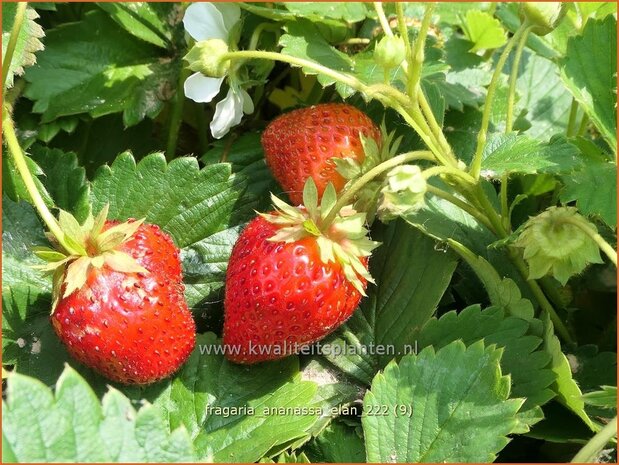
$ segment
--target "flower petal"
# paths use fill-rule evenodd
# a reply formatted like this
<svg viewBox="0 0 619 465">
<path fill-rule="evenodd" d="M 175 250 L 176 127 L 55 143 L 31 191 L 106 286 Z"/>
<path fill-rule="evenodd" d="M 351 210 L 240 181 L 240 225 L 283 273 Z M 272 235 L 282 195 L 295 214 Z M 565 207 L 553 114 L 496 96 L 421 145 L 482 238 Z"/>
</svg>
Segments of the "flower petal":
<svg viewBox="0 0 619 465">
<path fill-rule="evenodd" d="M 223 18 L 224 25 L 227 32 L 229 32 L 236 23 L 240 20 L 241 12 L 240 8 L 237 4 L 233 3 L 218 3 L 214 4 L 221 14 Z"/>
<path fill-rule="evenodd" d="M 222 14 L 215 5 L 209 2 L 200 2 L 189 5 L 184 15 L 183 22 L 185 29 L 194 40 L 199 41 L 213 39 L 219 39 L 227 41 L 228 37 L 228 30 L 225 25 L 224 18 Z"/>
<path fill-rule="evenodd" d="M 221 138 L 229 132 L 230 128 L 239 124 L 243 115 L 243 103 L 241 98 L 231 87 L 224 99 L 217 103 L 213 119 L 210 124 L 211 132 L 214 138 L 219 139 Z"/>
<path fill-rule="evenodd" d="M 219 93 L 221 85 L 225 77 L 219 78 L 214 78 L 205 76 L 198 72 L 190 76 L 184 83 L 184 88 L 185 96 L 197 102 L 208 103 Z"/>
<path fill-rule="evenodd" d="M 244 89 L 240 88 L 239 90 L 242 101 L 243 112 L 246 114 L 252 114 L 254 111 L 254 105 L 252 100 L 248 93 Z"/>
</svg>

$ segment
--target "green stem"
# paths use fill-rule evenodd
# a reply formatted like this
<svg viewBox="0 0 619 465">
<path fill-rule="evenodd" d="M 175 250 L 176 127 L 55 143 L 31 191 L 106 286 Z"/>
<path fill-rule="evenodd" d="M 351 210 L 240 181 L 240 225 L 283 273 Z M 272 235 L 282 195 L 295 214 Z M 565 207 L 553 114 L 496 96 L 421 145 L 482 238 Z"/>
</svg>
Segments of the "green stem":
<svg viewBox="0 0 619 465">
<path fill-rule="evenodd" d="M 577 134 L 578 136 L 582 136 L 586 133 L 587 127 L 589 120 L 587 113 L 583 111 L 583 115 L 579 126 Z"/>
<path fill-rule="evenodd" d="M 168 161 L 174 158 L 176 151 L 179 132 L 182 121 L 183 109 L 185 99 L 184 90 L 184 83 L 190 74 L 190 70 L 184 67 L 179 73 L 179 77 L 177 85 L 176 93 L 171 115 L 170 120 L 167 144 L 166 153 L 166 158 Z"/>
<path fill-rule="evenodd" d="M 403 5 L 400 1 L 395 3 L 397 18 L 398 30 L 401 37 L 404 42 L 405 46 L 406 58 L 402 65 L 409 78 L 408 80 L 410 83 L 410 72 L 412 65 L 412 48 L 409 35 L 403 8 Z"/>
<path fill-rule="evenodd" d="M 248 50 L 256 50 L 260 37 L 265 30 L 269 30 L 273 32 L 277 35 L 279 31 L 279 27 L 271 23 L 264 22 L 258 25 L 254 30 L 250 39 Z"/>
<path fill-rule="evenodd" d="M 569 139 L 569 137 L 573 137 L 576 131 L 576 122 L 579 105 L 575 98 L 572 98 L 572 100 L 570 108 L 568 121 L 566 131 L 566 135 Z"/>
<path fill-rule="evenodd" d="M 505 229 L 509 231 L 511 228 L 511 221 L 508 200 L 508 174 L 504 173 L 501 177 L 500 186 L 500 194 L 501 214 L 503 222 Z"/>
<path fill-rule="evenodd" d="M 410 57 L 410 62 L 408 82 L 408 93 L 415 102 L 420 90 L 420 83 L 422 67 L 425 59 L 425 54 L 424 49 L 427 35 L 435 5 L 431 3 L 427 5 L 417 37 L 415 40 L 414 48 Z"/>
<path fill-rule="evenodd" d="M 382 2 L 373 2 L 373 5 L 378 17 L 379 21 L 384 32 L 386 36 L 393 37 L 393 32 L 390 26 L 383 7 Z"/>
<path fill-rule="evenodd" d="M 426 180 L 433 176 L 444 174 L 457 177 L 461 179 L 467 183 L 467 184 L 474 185 L 476 184 L 476 180 L 469 174 L 459 169 L 453 167 L 447 166 L 435 166 L 437 167 L 432 167 L 425 170 L 422 172 Z"/>
<path fill-rule="evenodd" d="M 439 125 L 422 89 L 420 87 L 417 94 L 418 102 L 422 112 L 428 122 L 429 130 L 446 156 L 452 166 L 458 166 L 457 160 L 450 145 L 445 136 L 441 126 Z"/>
<path fill-rule="evenodd" d="M 37 187 L 33 177 L 28 168 L 25 157 L 17 138 L 14 125 L 8 110 L 5 106 L 3 109 L 2 126 L 5 142 L 7 146 L 26 189 L 29 194 L 34 205 L 50 232 L 56 239 L 67 251 L 71 251 L 70 246 L 66 243 L 64 234 L 58 222 L 46 205 Z"/>
<path fill-rule="evenodd" d="M 519 28 L 511 38 L 506 45 L 500 56 L 488 87 L 486 100 L 484 104 L 481 126 L 477 138 L 477 144 L 475 153 L 470 168 L 470 172 L 474 178 L 478 178 L 480 174 L 483 151 L 485 147 L 490 119 L 490 114 L 492 109 L 494 98 L 499 81 L 499 78 L 504 67 L 507 59 L 511 51 L 521 36 L 528 26 L 525 21 Z"/>
<path fill-rule="evenodd" d="M 590 463 L 594 462 L 600 452 L 611 440 L 617 436 L 617 416 L 616 416 L 594 436 L 590 439 L 574 457 L 571 462 L 574 463 Z"/>
<path fill-rule="evenodd" d="M 492 226 L 486 216 L 481 213 L 481 212 L 471 205 L 455 196 L 443 190 L 431 185 L 427 185 L 427 191 L 432 194 L 438 197 L 448 201 L 466 212 L 473 217 L 479 222 L 484 225 L 487 229 L 492 230 Z"/>
<path fill-rule="evenodd" d="M 516 85 L 519 67 L 524 48 L 526 44 L 529 33 L 531 31 L 531 27 L 527 27 L 523 32 L 516 49 L 509 79 L 509 85 L 506 122 L 506 133 L 512 132 L 513 126 L 513 116 L 516 91 Z"/>
<path fill-rule="evenodd" d="M 589 226 L 582 221 L 567 219 L 564 221 L 577 227 L 587 234 L 598 246 L 602 252 L 604 252 L 614 265 L 617 267 L 617 253 L 611 245 L 593 228 Z"/>
<path fill-rule="evenodd" d="M 19 35 L 25 16 L 27 6 L 27 2 L 18 2 L 14 22 L 11 31 L 4 58 L 2 69 L 2 82 L 3 96 L 6 89 L 6 84 L 12 59 Z"/>
<path fill-rule="evenodd" d="M 348 205 L 353 199 L 356 193 L 369 182 L 381 174 L 397 166 L 412 160 L 426 160 L 435 161 L 435 158 L 431 152 L 427 151 L 415 151 L 396 156 L 376 166 L 360 177 L 347 189 L 344 192 L 322 222 L 323 225 L 328 225 L 332 223 L 336 216 L 344 206 Z"/>
</svg>

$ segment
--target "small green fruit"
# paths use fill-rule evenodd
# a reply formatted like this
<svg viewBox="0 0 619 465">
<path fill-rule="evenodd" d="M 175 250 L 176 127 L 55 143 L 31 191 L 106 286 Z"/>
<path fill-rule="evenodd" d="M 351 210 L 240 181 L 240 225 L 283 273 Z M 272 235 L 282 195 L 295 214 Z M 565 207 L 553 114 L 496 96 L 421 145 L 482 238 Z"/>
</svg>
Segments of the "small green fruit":
<svg viewBox="0 0 619 465">
<path fill-rule="evenodd" d="M 562 285 L 566 284 L 570 277 L 583 271 L 589 263 L 602 263 L 598 246 L 593 240 L 578 224 L 596 232 L 595 226 L 578 213 L 575 207 L 552 207 L 539 215 L 528 220 L 515 243 L 516 246 L 524 248 L 524 257 L 529 265 L 529 279 L 537 279 L 549 274 L 555 277 Z"/>
<path fill-rule="evenodd" d="M 222 56 L 228 52 L 228 47 L 227 43 L 220 39 L 209 39 L 211 40 L 200 41 L 196 43 L 189 52 L 185 55 L 184 59 L 189 63 L 188 68 L 193 71 L 202 73 L 207 76 L 218 78 L 225 76 L 229 68 L 230 64 L 229 60 L 221 61 Z"/>
<path fill-rule="evenodd" d="M 427 183 L 420 168 L 416 165 L 402 165 L 394 168 L 387 174 L 386 184 L 381 191 L 381 198 L 377 213 L 381 220 L 389 220 L 393 218 L 414 212 L 422 208 L 425 204 L 425 194 L 427 191 Z"/>
<path fill-rule="evenodd" d="M 520 4 L 521 6 L 521 18 L 528 20 L 534 27 L 530 30 L 537 35 L 542 36 L 552 32 L 558 25 L 566 14 L 566 3 L 558 2 L 524 2 Z"/>
<path fill-rule="evenodd" d="M 374 55 L 374 59 L 378 64 L 387 69 L 391 69 L 400 65 L 405 58 L 406 52 L 404 41 L 400 37 L 392 36 L 384 36 L 378 43 L 375 48 Z"/>
</svg>

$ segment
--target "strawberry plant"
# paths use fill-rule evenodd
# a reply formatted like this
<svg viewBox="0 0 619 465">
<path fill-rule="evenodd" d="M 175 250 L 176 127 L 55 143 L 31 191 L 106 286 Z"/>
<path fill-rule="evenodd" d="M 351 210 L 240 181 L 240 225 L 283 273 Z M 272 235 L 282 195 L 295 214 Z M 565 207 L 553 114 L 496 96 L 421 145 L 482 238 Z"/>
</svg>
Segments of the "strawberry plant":
<svg viewBox="0 0 619 465">
<path fill-rule="evenodd" d="M 2 455 L 5 462 L 566 462 L 615 462 L 617 418 L 616 224 L 617 220 L 616 3 L 308 3 L 75 3 L 3 3 L 2 338 L 3 388 Z"/>
</svg>

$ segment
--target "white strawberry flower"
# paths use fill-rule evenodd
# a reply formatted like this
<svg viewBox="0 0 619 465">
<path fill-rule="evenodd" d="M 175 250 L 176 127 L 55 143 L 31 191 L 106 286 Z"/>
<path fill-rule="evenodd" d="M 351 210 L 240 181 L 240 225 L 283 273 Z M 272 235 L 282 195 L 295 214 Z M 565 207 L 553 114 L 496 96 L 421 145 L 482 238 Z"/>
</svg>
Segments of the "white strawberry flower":
<svg viewBox="0 0 619 465">
<path fill-rule="evenodd" d="M 239 124 L 244 114 L 251 114 L 254 110 L 253 103 L 249 95 L 242 86 L 233 70 L 225 68 L 215 76 L 208 76 L 191 65 L 189 67 L 195 71 L 184 83 L 184 92 L 187 97 L 199 103 L 207 103 L 212 101 L 219 93 L 224 80 L 228 79 L 229 89 L 226 96 L 217 103 L 214 117 L 210 124 L 211 133 L 216 139 L 220 139 L 229 132 L 230 128 Z M 200 2 L 189 5 L 183 19 L 184 26 L 188 34 L 196 41 L 196 45 L 188 55 L 198 59 L 201 55 L 207 58 L 212 55 L 212 47 L 221 47 L 226 51 L 231 39 L 230 34 L 233 28 L 240 21 L 240 8 L 235 3 L 220 3 Z M 200 69 L 199 63 L 193 63 Z"/>
</svg>

